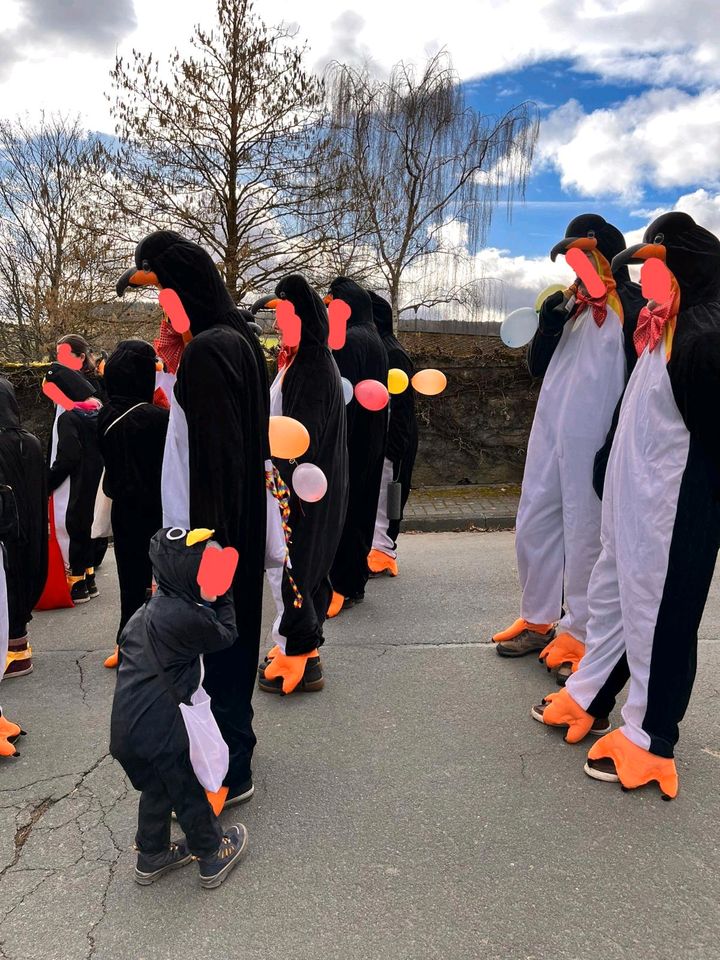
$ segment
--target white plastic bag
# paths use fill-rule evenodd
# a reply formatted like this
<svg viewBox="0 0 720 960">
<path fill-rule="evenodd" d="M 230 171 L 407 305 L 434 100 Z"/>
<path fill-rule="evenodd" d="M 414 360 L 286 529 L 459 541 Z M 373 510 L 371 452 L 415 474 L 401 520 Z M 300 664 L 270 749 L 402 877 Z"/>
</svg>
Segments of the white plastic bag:
<svg viewBox="0 0 720 960">
<path fill-rule="evenodd" d="M 105 471 L 104 468 L 97 492 L 94 510 L 94 515 L 91 533 L 92 539 L 105 538 L 112 536 L 111 516 L 112 500 L 104 493 L 103 486 Z"/>
<path fill-rule="evenodd" d="M 201 684 L 205 675 L 202 656 L 200 656 L 201 670 L 200 684 L 191 698 L 191 706 L 181 702 L 179 706 L 188 735 L 191 764 L 198 780 L 205 790 L 215 793 L 220 789 L 227 774 L 229 766 L 229 749 L 221 734 L 219 727 L 211 711 L 211 699 Z"/>
</svg>

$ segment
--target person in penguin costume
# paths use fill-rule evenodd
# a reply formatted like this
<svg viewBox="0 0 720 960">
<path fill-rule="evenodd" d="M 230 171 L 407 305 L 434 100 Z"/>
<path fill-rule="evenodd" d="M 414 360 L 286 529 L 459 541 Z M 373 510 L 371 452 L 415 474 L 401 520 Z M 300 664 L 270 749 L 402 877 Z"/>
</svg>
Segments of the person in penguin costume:
<svg viewBox="0 0 720 960">
<path fill-rule="evenodd" d="M 601 502 L 593 490 L 593 469 L 596 452 L 604 445 L 627 378 L 632 337 L 642 300 L 640 288 L 631 282 L 626 269 L 620 270 L 616 281 L 610 269 L 612 258 L 626 248 L 623 233 L 596 214 L 585 214 L 570 221 L 564 239 L 551 250 L 551 260 L 565 254 L 585 276 L 566 291 L 552 294 L 541 307 L 538 331 L 528 350 L 529 372 L 543 378 L 528 447 L 516 528 L 516 554 L 522 590 L 521 618 L 493 637 L 499 656 L 516 657 L 539 651 L 549 666 L 562 667 L 567 676 L 583 656 L 587 621 L 587 584 L 600 551 Z"/>
<path fill-rule="evenodd" d="M 392 395 L 390 400 L 388 432 L 372 548 L 368 557 L 368 566 L 372 576 L 387 574 L 394 577 L 398 575 L 397 554 L 397 543 L 403 511 L 410 493 L 412 474 L 418 446 L 418 431 L 414 391 L 409 385 L 402 393 Z M 414 373 L 413 361 L 393 333 L 392 309 L 388 301 L 371 291 L 373 318 L 387 353 L 389 369 L 398 369 L 403 371 L 411 382 Z M 398 481 L 401 485 L 401 517 L 392 520 L 388 519 L 387 510 L 388 503 L 387 488 L 392 481 Z"/>
<path fill-rule="evenodd" d="M 161 480 L 162 462 L 169 417 L 168 411 L 153 404 L 156 378 L 156 352 L 149 343 L 138 339 L 122 340 L 106 363 L 104 376 L 108 399 L 98 417 L 98 439 L 105 467 L 103 483 L 104 492 L 112 501 L 111 513 L 115 555 L 120 592 L 120 620 L 117 634 L 118 638 L 133 613 L 143 605 L 152 582 L 152 571 L 148 554 L 150 539 L 162 525 Z M 117 667 L 118 657 L 117 648 L 105 662 L 107 668 Z"/>
<path fill-rule="evenodd" d="M 720 240 L 684 213 L 670 213 L 657 218 L 647 229 L 643 241 L 615 257 L 614 268 L 642 262 L 643 287 L 651 298 L 641 313 L 635 336 L 638 360 L 624 396 L 604 482 L 601 554 L 588 585 L 590 614 L 586 653 L 564 690 L 550 695 L 532 710 L 533 717 L 547 724 L 568 727 L 567 742 L 580 742 L 598 719 L 608 716 L 629 674 L 630 684 L 621 727 L 604 736 L 590 750 L 585 770 L 593 778 L 618 782 L 629 790 L 657 780 L 664 797 L 675 797 L 679 787 L 673 752 L 695 679 L 698 632 L 720 544 Z"/>
<path fill-rule="evenodd" d="M 96 498 L 103 467 L 98 441 L 97 426 L 101 403 L 94 395 L 94 389 L 82 375 L 61 363 L 52 362 L 44 379 L 43 390 L 57 405 L 58 412 L 52 432 L 50 466 L 48 472 L 48 489 L 53 497 L 53 511 L 57 536 L 66 566 L 72 601 L 76 606 L 98 596 L 94 567 L 96 547 L 91 536 Z"/>
<path fill-rule="evenodd" d="M 372 411 L 362 407 L 354 396 L 346 406 L 349 465 L 349 490 L 347 514 L 330 576 L 334 594 L 328 611 L 328 617 L 337 616 L 342 610 L 362 601 L 369 574 L 367 559 L 371 550 L 382 477 L 388 418 L 387 407 L 379 411 Z M 334 350 L 334 356 L 341 375 L 354 387 L 363 380 L 376 380 L 385 386 L 388 372 L 387 354 L 373 320 L 372 302 L 369 293 L 353 280 L 339 276 L 331 284 L 327 302 L 337 299 L 345 302 L 350 308 L 344 347 Z"/>
<path fill-rule="evenodd" d="M 32 611 L 43 591 L 48 563 L 48 532 L 46 466 L 41 444 L 35 436 L 22 428 L 14 387 L 6 378 L 0 377 L 0 516 L 12 521 L 3 527 L 0 537 L 4 549 L 8 622 L 7 649 L 0 659 L 5 678 L 19 677 L 33 672 L 32 653 L 28 638 L 28 624 L 32 617 Z"/>
<path fill-rule="evenodd" d="M 218 596 L 207 575 L 207 551 L 221 552 L 208 529 L 163 528 L 155 533 L 148 548 L 157 590 L 154 596 L 131 617 L 120 637 L 121 655 L 111 714 L 110 753 L 121 765 L 140 796 L 136 840 L 137 859 L 135 881 L 147 886 L 168 872 L 198 859 L 202 887 L 217 887 L 245 852 L 248 832 L 241 823 L 223 832 L 208 794 L 199 780 L 198 761 L 193 749 L 192 722 L 189 727 L 185 708 L 191 711 L 203 686 L 203 665 L 215 653 L 232 648 L 238 637 L 231 589 Z M 171 843 L 171 819 L 173 811 L 186 837 Z"/>
<path fill-rule="evenodd" d="M 252 313 L 262 308 L 277 308 L 285 361 L 271 387 L 271 415 L 295 418 L 309 431 L 310 446 L 300 461 L 273 458 L 282 482 L 290 488 L 288 562 L 282 567 L 267 570 L 279 613 L 272 630 L 275 645 L 258 669 L 258 686 L 265 692 L 287 694 L 297 691 L 317 691 L 325 684 L 318 649 L 323 643 L 323 625 L 333 593 L 329 575 L 345 520 L 348 495 L 348 461 L 344 398 L 340 374 L 328 345 L 329 326 L 327 309 L 321 298 L 302 276 L 293 273 L 279 282 L 272 297 L 265 297 L 253 306 Z M 321 470 L 328 485 L 325 493 L 313 502 L 301 499 L 293 483 L 294 475 L 304 462 Z M 290 305 L 292 315 L 284 322 L 280 320 L 280 311 Z"/>
<path fill-rule="evenodd" d="M 240 631 L 236 643 L 206 659 L 206 685 L 222 735 L 230 748 L 230 764 L 226 783 L 229 805 L 252 797 L 251 759 L 256 740 L 252 725 L 252 697 L 259 654 L 266 529 L 266 469 L 271 468 L 268 432 L 269 398 L 266 366 L 259 341 L 248 327 L 248 314 L 237 309 L 210 255 L 198 245 L 171 231 L 159 231 L 146 236 L 136 248 L 134 264 L 117 283 L 119 296 L 129 287 L 156 286 L 172 293 L 168 314 L 174 328 L 188 341 L 179 361 L 163 458 L 162 483 L 163 522 L 167 526 L 212 528 L 220 541 L 238 550 L 240 557 L 232 589 Z"/>
</svg>

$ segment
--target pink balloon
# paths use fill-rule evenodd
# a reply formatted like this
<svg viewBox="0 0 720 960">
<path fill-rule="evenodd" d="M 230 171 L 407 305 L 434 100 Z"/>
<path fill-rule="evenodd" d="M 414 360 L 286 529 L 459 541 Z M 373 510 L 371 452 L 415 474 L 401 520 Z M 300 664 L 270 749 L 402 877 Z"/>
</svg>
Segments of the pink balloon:
<svg viewBox="0 0 720 960">
<path fill-rule="evenodd" d="M 379 411 L 383 409 L 388 405 L 389 399 L 389 393 L 385 385 L 375 380 L 369 379 L 359 382 L 355 387 L 355 397 L 358 403 L 365 408 L 372 411 Z"/>
<path fill-rule="evenodd" d="M 323 498 L 327 490 L 327 478 L 321 469 L 312 463 L 302 463 L 296 467 L 292 477 L 292 486 L 295 492 L 300 499 L 307 502 L 317 502 Z"/>
</svg>

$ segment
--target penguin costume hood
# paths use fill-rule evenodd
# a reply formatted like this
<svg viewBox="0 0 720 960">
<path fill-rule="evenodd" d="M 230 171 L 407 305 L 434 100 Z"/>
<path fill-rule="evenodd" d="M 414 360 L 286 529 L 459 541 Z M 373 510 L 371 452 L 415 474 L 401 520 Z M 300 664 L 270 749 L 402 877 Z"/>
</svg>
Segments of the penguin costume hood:
<svg viewBox="0 0 720 960">
<path fill-rule="evenodd" d="M 210 531 L 198 531 L 205 538 L 196 542 L 191 531 L 181 528 L 162 528 L 150 541 L 150 555 L 158 588 L 156 594 L 132 616 L 120 637 L 121 656 L 112 710 L 110 751 L 133 779 L 133 761 L 143 760 L 163 765 L 170 764 L 188 748 L 187 732 L 177 702 L 168 689 L 168 680 L 183 702 L 188 702 L 200 683 L 200 656 L 229 648 L 237 636 L 231 595 L 227 594 L 211 605 L 202 602 L 197 577 Z"/>
<path fill-rule="evenodd" d="M 250 759 L 254 745 L 251 700 L 259 651 L 267 513 L 264 469 L 269 461 L 267 368 L 259 341 L 248 325 L 248 314 L 236 308 L 211 257 L 200 246 L 170 231 L 161 231 L 144 238 L 136 248 L 135 267 L 125 273 L 117 284 L 120 296 L 128 286 L 157 285 L 176 292 L 189 320 L 191 340 L 184 349 L 177 373 L 164 456 L 162 480 L 163 521 L 166 526 L 213 528 L 219 541 L 236 549 L 240 557 L 233 584 L 235 609 L 243 628 L 242 642 L 207 659 L 205 687 L 213 702 L 213 710 L 231 754 L 227 784 L 231 791 L 250 778 Z"/>
<path fill-rule="evenodd" d="M 342 535 L 331 573 L 333 590 L 342 597 L 362 599 L 368 577 L 367 558 L 371 549 L 382 474 L 388 419 L 387 407 L 380 412 L 364 409 L 353 396 L 346 408 L 349 463 L 349 496 L 347 513 Z M 369 293 L 348 277 L 337 277 L 330 285 L 330 297 L 344 300 L 351 308 L 345 344 L 334 356 L 341 374 L 354 386 L 360 381 L 372 379 L 386 385 L 388 367 L 387 354 L 373 320 L 372 302 Z"/>
<path fill-rule="evenodd" d="M 289 656 L 310 652 L 323 643 L 322 627 L 331 596 L 328 576 L 337 548 L 346 514 L 348 491 L 348 461 L 344 399 L 340 374 L 328 344 L 329 326 L 327 309 L 322 299 L 300 274 L 290 274 L 277 283 L 274 297 L 264 297 L 253 306 L 253 310 L 275 307 L 282 300 L 290 301 L 300 322 L 300 340 L 291 362 L 278 375 L 281 380 L 281 415 L 294 418 L 306 427 L 310 436 L 310 447 L 298 462 L 274 459 L 282 479 L 291 489 L 294 472 L 301 462 L 313 464 L 321 469 L 327 480 L 327 490 L 322 499 L 314 503 L 303 502 L 291 491 L 289 524 L 291 529 L 290 558 L 293 579 L 303 597 L 301 607 L 294 606 L 294 595 L 285 572 L 282 583 L 283 615 L 277 630 L 287 639 L 286 651 Z"/>
</svg>

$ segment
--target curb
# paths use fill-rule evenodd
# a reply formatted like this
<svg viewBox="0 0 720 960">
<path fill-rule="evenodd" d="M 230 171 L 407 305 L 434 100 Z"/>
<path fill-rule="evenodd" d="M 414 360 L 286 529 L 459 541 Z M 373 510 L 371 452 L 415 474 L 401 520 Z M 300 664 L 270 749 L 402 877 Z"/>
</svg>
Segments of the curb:
<svg viewBox="0 0 720 960">
<path fill-rule="evenodd" d="M 408 533 L 449 532 L 465 532 L 472 531 L 483 532 L 507 530 L 514 530 L 516 523 L 515 515 L 502 515 L 500 516 L 478 516 L 474 517 L 460 516 L 427 517 L 409 518 L 401 523 L 401 532 Z"/>
</svg>

